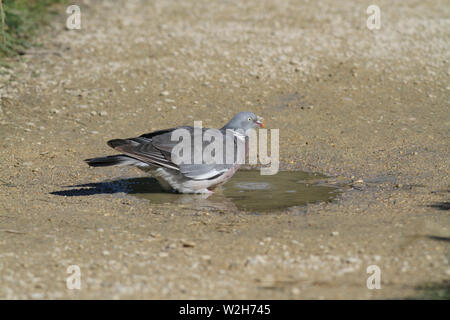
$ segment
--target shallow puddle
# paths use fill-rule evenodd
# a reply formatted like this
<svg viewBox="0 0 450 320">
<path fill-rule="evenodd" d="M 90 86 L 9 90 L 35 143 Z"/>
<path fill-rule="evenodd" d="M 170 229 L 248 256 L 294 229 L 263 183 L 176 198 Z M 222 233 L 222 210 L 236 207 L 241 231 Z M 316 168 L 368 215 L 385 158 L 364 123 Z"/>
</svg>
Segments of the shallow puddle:
<svg viewBox="0 0 450 320">
<path fill-rule="evenodd" d="M 221 190 L 211 195 L 188 195 L 164 193 L 154 179 L 134 179 L 128 182 L 128 192 L 140 198 L 144 198 L 155 204 L 171 203 L 184 204 L 190 204 L 196 208 L 214 208 L 220 210 L 235 209 L 256 212 L 274 211 L 296 206 L 303 206 L 309 203 L 333 200 L 340 191 L 338 187 L 319 183 L 327 178 L 322 175 L 293 171 L 281 171 L 275 175 L 264 176 L 260 175 L 260 171 L 253 170 L 249 171 L 241 170 L 236 173 L 231 180 L 226 183 Z"/>
</svg>

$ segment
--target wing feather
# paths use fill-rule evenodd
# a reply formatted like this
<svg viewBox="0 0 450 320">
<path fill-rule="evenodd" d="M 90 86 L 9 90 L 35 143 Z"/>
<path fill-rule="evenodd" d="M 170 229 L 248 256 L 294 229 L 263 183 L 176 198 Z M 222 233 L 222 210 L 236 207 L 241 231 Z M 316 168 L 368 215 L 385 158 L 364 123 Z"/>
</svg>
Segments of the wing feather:
<svg viewBox="0 0 450 320">
<path fill-rule="evenodd" d="M 155 131 L 150 133 L 144 134 L 139 137 L 126 139 L 117 139 L 108 141 L 108 145 L 121 152 L 129 155 L 141 161 L 149 164 L 176 170 L 191 179 L 198 180 L 213 179 L 223 174 L 233 167 L 236 162 L 237 138 L 233 137 L 235 153 L 235 158 L 233 163 L 226 163 L 225 158 L 226 156 L 224 152 L 224 159 L 223 164 L 209 164 L 204 161 L 200 164 L 194 164 L 194 152 L 202 152 L 194 149 L 194 135 L 199 133 L 192 127 L 185 126 L 170 129 Z M 191 139 L 191 164 L 185 164 L 183 163 L 178 165 L 173 162 L 171 158 L 172 150 L 180 142 L 172 139 L 172 135 L 174 130 L 182 128 L 188 131 Z M 202 140 L 204 131 L 208 128 L 204 128 L 201 132 L 202 150 L 212 142 Z M 225 144 L 226 142 L 225 135 L 229 134 L 223 130 L 218 130 L 222 133 L 224 151 L 226 150 Z"/>
</svg>

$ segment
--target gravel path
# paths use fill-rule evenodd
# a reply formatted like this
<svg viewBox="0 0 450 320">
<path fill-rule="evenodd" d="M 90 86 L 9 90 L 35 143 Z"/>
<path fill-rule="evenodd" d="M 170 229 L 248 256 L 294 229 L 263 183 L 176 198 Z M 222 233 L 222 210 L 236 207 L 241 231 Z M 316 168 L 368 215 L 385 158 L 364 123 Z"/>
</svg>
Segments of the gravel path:
<svg viewBox="0 0 450 320">
<path fill-rule="evenodd" d="M 449 194 L 450 8 L 446 1 L 377 1 L 381 9 L 381 29 L 372 31 L 366 27 L 368 1 L 207 1 L 81 1 L 82 30 L 65 30 L 65 9 L 42 34 L 39 45 L 13 63 L 13 69 L 0 68 L 0 137 L 2 142 L 0 172 L 0 299 L 35 298 L 261 298 L 265 299 L 342 298 L 401 298 L 418 295 L 417 286 L 439 284 L 450 279 L 450 240 Z M 218 127 L 238 111 L 251 110 L 265 118 L 267 127 L 280 129 L 281 169 L 324 173 L 350 186 L 337 201 L 254 216 L 244 212 L 226 213 L 217 208 L 187 204 L 154 204 L 120 192 L 83 190 L 62 196 L 69 186 L 142 176 L 137 170 L 113 168 L 90 170 L 82 159 L 114 152 L 105 144 L 108 139 L 133 136 L 153 130 L 203 120 L 204 126 Z M 370 290 L 366 288 L 367 266 L 376 265 L 381 269 L 381 290 Z M 67 266 L 78 265 L 81 271 L 81 290 L 66 289 Z"/>
</svg>

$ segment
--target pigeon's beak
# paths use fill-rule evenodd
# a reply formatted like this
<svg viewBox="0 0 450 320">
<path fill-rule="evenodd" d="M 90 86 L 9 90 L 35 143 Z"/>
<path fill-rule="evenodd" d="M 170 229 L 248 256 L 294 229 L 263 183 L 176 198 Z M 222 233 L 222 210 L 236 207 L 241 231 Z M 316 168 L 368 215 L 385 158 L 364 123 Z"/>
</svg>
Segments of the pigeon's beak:
<svg viewBox="0 0 450 320">
<path fill-rule="evenodd" d="M 263 122 L 264 119 L 261 117 L 257 116 L 256 124 L 260 127 L 263 128 L 265 128 L 265 126 Z"/>
</svg>

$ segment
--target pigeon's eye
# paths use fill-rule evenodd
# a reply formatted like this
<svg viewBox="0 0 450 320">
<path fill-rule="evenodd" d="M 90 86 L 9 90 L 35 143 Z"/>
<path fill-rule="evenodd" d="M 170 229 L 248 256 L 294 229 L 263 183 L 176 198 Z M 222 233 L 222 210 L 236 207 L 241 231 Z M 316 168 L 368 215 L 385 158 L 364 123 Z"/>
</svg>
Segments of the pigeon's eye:
<svg viewBox="0 0 450 320">
<path fill-rule="evenodd" d="M 249 116 L 248 121 L 250 122 L 252 120 Z"/>
</svg>

